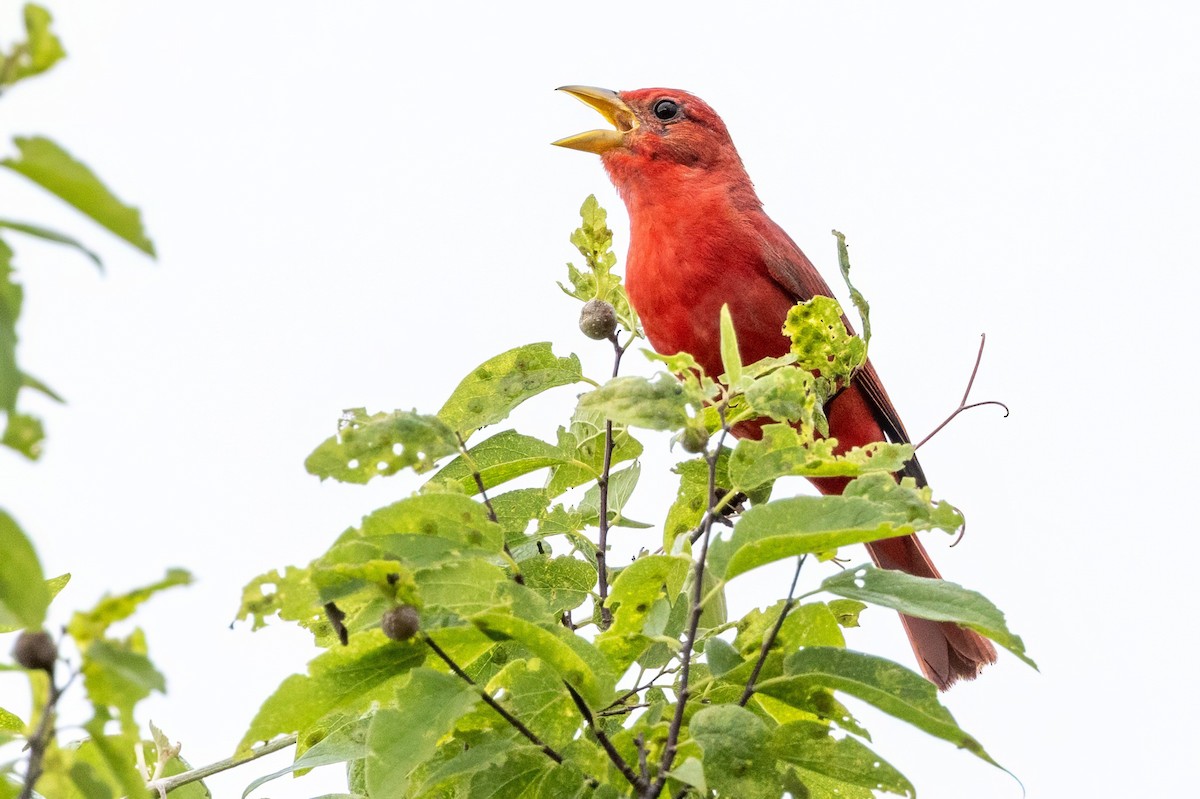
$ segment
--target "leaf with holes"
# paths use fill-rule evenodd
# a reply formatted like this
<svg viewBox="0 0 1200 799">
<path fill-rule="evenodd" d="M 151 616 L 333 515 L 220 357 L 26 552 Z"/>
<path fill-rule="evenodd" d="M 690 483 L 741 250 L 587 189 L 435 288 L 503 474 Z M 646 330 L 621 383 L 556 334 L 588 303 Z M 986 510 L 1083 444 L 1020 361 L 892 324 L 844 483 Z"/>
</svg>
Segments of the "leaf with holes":
<svg viewBox="0 0 1200 799">
<path fill-rule="evenodd" d="M 397 411 L 368 415 L 363 407 L 345 411 L 339 423 L 339 433 L 320 444 L 305 461 L 306 471 L 323 479 L 332 478 L 342 482 L 363 484 L 378 476 L 389 476 L 409 466 L 419 473 L 432 469 L 437 460 L 458 451 L 457 441 L 452 430 L 437 417 L 419 414 L 414 411 Z"/>
</svg>

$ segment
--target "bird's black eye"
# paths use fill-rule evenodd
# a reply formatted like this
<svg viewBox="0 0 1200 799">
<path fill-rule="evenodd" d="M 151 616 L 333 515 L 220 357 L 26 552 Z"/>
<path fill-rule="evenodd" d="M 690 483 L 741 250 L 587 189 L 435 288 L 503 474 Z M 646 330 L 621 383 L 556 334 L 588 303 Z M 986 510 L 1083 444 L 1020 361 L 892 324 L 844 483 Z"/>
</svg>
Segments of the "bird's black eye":
<svg viewBox="0 0 1200 799">
<path fill-rule="evenodd" d="M 663 99 L 656 102 L 653 107 L 653 112 L 658 120 L 666 122 L 675 120 L 680 116 L 681 110 L 679 105 L 675 101 L 668 99 Z"/>
</svg>

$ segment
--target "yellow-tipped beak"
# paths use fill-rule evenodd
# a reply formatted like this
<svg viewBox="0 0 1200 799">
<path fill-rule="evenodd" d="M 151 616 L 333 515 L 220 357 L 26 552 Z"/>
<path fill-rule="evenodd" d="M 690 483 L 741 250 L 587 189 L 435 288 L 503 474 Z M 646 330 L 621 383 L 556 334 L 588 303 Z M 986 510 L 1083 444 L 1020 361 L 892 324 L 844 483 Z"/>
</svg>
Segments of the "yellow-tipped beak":
<svg viewBox="0 0 1200 799">
<path fill-rule="evenodd" d="M 553 145 L 599 154 L 623 146 L 626 140 L 627 135 L 638 127 L 639 123 L 632 109 L 613 91 L 594 87 L 580 86 L 564 86 L 557 89 L 568 93 L 596 110 L 614 126 L 615 130 L 593 130 L 581 133 L 555 141 Z"/>
</svg>

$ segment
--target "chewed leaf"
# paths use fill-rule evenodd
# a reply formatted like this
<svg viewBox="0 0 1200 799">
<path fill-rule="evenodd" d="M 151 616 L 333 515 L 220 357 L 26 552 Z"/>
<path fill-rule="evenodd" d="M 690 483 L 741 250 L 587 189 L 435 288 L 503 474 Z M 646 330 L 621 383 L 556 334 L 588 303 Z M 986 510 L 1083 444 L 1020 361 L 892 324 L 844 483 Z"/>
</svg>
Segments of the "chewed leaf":
<svg viewBox="0 0 1200 799">
<path fill-rule="evenodd" d="M 866 346 L 863 340 L 852 334 L 846 327 L 839 304 L 832 298 L 818 295 L 806 302 L 799 303 L 790 310 L 783 328 L 784 335 L 790 338 L 792 351 L 797 357 L 798 366 L 819 373 L 824 377 L 836 381 L 846 381 L 866 360 Z"/>
<path fill-rule="evenodd" d="M 570 241 L 585 258 L 587 271 L 578 269 L 571 264 L 567 265 L 570 288 L 559 282 L 560 288 L 569 295 L 585 302 L 595 298 L 613 305 L 619 322 L 626 330 L 636 331 L 638 327 L 636 315 L 630 306 L 619 276 L 611 271 L 616 263 L 616 256 L 612 248 L 613 241 L 612 232 L 607 225 L 607 213 L 599 204 L 594 195 L 588 195 L 580 210 L 581 226 L 572 233 Z"/>
<path fill-rule="evenodd" d="M 730 479 L 739 490 L 747 491 L 782 476 L 824 477 L 835 476 L 856 477 L 872 472 L 894 473 L 900 471 L 913 454 L 912 445 L 878 442 L 855 448 L 839 455 L 835 453 L 836 440 L 815 438 L 807 427 L 800 431 L 787 424 L 764 425 L 761 440 L 744 439 L 739 442 L 730 459 L 729 468 Z"/>
<path fill-rule="evenodd" d="M 652 380 L 644 377 L 630 376 L 614 378 L 595 390 L 582 395 L 579 404 L 580 408 L 601 413 L 616 423 L 655 430 L 680 430 L 688 423 L 688 408 L 693 399 L 682 383 L 671 376 L 663 374 Z"/>
<path fill-rule="evenodd" d="M 391 475 L 409 466 L 419 473 L 432 469 L 436 461 L 457 451 L 459 446 L 452 430 L 437 417 L 419 414 L 414 411 L 397 411 L 368 415 L 363 407 L 345 411 L 339 423 L 339 433 L 320 444 L 305 461 L 306 471 L 323 479 L 332 478 L 342 482 L 363 484 L 375 477 Z"/>
<path fill-rule="evenodd" d="M 544 342 L 515 348 L 485 361 L 461 381 L 437 415 L 451 429 L 466 438 L 480 427 L 501 421 L 522 402 L 550 388 L 583 381 L 580 362 L 576 356 L 558 357 L 553 354 L 550 343 Z"/>
</svg>

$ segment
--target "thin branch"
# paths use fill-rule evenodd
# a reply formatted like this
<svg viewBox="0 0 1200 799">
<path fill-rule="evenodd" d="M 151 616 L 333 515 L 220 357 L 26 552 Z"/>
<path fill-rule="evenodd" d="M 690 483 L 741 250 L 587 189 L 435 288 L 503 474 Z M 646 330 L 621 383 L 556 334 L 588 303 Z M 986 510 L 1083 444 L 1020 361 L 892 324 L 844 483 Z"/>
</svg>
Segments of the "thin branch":
<svg viewBox="0 0 1200 799">
<path fill-rule="evenodd" d="M 216 774 L 233 768 L 289 747 L 297 742 L 297 735 L 290 735 L 251 750 L 249 753 L 225 759 L 211 764 L 174 775 L 153 780 L 147 782 L 147 789 L 158 793 L 159 797 L 165 797 L 170 791 L 191 783 L 200 781 Z"/>
<path fill-rule="evenodd" d="M 644 684 L 636 685 L 618 697 L 601 711 L 602 714 L 606 711 L 613 709 L 625 702 L 626 700 L 644 690 L 654 686 L 657 680 L 666 675 L 677 672 L 679 668 L 668 668 L 669 663 L 662 667 L 656 675 Z"/>
<path fill-rule="evenodd" d="M 981 341 L 974 366 L 971 373 L 968 383 L 958 407 L 930 433 L 914 446 L 914 452 L 931 439 L 961 413 L 974 408 L 991 405 L 1003 408 L 1005 419 L 1009 416 L 1010 411 L 1005 403 L 994 400 L 989 400 L 968 404 L 967 401 L 980 367 L 986 340 L 986 334 L 981 334 Z"/>
<path fill-rule="evenodd" d="M 743 707 L 747 704 L 754 692 L 756 682 L 768 656 L 770 649 L 777 637 L 787 615 L 795 605 L 797 601 L 794 596 L 801 570 L 808 555 L 803 555 L 798 558 L 796 567 L 786 601 L 776 621 L 763 641 L 759 656 L 752 671 L 738 704 Z"/>
<path fill-rule="evenodd" d="M 74 678 L 74 673 L 61 688 L 57 685 L 54 674 L 54 667 L 51 663 L 49 668 L 45 668 L 49 685 L 47 697 L 38 725 L 32 737 L 25 746 L 30 751 L 23 787 L 18 799 L 31 799 L 34 793 L 34 788 L 43 771 L 43 761 L 55 731 L 54 719 L 57 703 Z"/>
<path fill-rule="evenodd" d="M 649 703 L 639 703 L 631 705 L 625 705 L 615 708 L 610 708 L 596 712 L 599 717 L 609 717 L 625 715 L 635 710 L 650 707 Z"/>
<path fill-rule="evenodd" d="M 643 784 L 647 784 L 649 780 L 648 751 L 646 746 L 644 733 L 639 733 L 636 737 L 635 741 L 638 753 L 639 769 Z"/>
<path fill-rule="evenodd" d="M 604 452 L 602 470 L 598 480 L 599 494 L 599 502 L 598 535 L 596 560 L 598 575 L 598 599 L 600 606 L 600 630 L 606 630 L 612 625 L 612 612 L 606 603 L 608 592 L 607 544 L 608 530 L 608 497 L 609 483 L 614 447 L 613 425 L 611 419 L 606 419 Z M 623 348 L 620 344 L 616 332 L 609 338 L 614 349 L 613 378 L 618 375 L 622 356 L 632 339 Z"/>
<path fill-rule="evenodd" d="M 568 683 L 564 681 L 565 686 L 587 724 L 611 761 L 637 792 L 645 789 L 646 783 L 632 768 L 619 752 L 603 729 L 597 722 L 583 697 Z"/>
<path fill-rule="evenodd" d="M 479 685 L 427 634 L 422 634 L 422 639 L 433 651 L 456 675 L 475 688 L 483 701 L 523 736 L 540 749 L 545 755 L 558 764 L 563 764 L 564 758 L 555 749 L 545 742 L 524 724 L 507 710 Z M 595 778 L 585 774 L 585 778 L 589 786 L 594 788 L 599 786 L 599 782 Z"/>
<path fill-rule="evenodd" d="M 461 433 L 456 432 L 461 454 L 470 467 L 472 475 L 487 511 L 489 519 L 494 523 L 498 523 L 498 518 L 490 499 L 487 494 L 481 474 L 473 458 L 468 451 L 465 440 Z M 514 569 L 513 581 L 524 586 L 524 577 L 521 573 L 506 540 L 503 544 L 503 550 Z"/>
<path fill-rule="evenodd" d="M 681 665 L 679 684 L 676 694 L 676 705 L 661 759 L 656 780 L 643 795 L 647 799 L 656 799 L 662 793 L 676 754 L 686 704 L 689 697 L 689 683 L 691 659 L 703 606 L 703 582 L 715 509 L 719 503 L 716 494 L 716 474 L 717 462 L 725 439 L 729 432 L 723 405 L 718 405 L 722 430 L 715 447 L 707 457 L 709 466 L 708 485 L 708 510 L 702 523 L 700 555 L 694 560 L 693 571 L 694 586 L 688 625 L 679 659 Z"/>
</svg>

